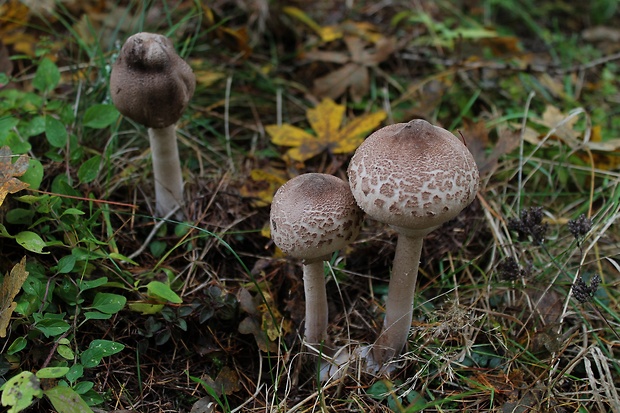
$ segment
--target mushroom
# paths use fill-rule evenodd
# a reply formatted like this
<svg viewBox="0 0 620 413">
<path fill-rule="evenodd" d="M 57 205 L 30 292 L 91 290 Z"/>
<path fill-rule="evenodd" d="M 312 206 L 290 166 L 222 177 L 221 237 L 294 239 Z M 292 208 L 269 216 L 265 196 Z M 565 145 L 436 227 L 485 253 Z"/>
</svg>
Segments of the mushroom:
<svg viewBox="0 0 620 413">
<path fill-rule="evenodd" d="M 305 322 L 305 337 L 307 346 L 322 345 L 324 354 L 333 355 L 327 335 L 328 309 L 323 263 L 334 252 L 344 247 L 356 238 L 360 230 L 363 214 L 357 205 L 346 182 L 334 176 L 320 173 L 307 173 L 291 179 L 278 189 L 273 199 L 270 215 L 271 236 L 276 245 L 289 256 L 303 260 L 303 279 L 306 303 Z"/>
<path fill-rule="evenodd" d="M 422 120 L 417 119 L 409 122 L 390 125 L 378 130 L 372 134 L 359 146 L 351 160 L 348 170 L 349 181 L 353 195 L 361 209 L 377 221 L 390 225 L 398 233 L 398 237 L 386 305 L 386 311 L 383 329 L 372 350 L 375 365 L 382 367 L 402 351 L 406 344 L 412 319 L 413 301 L 423 238 L 442 224 L 455 217 L 474 200 L 479 186 L 479 173 L 473 157 L 462 141 L 448 131 Z"/>
<path fill-rule="evenodd" d="M 126 40 L 111 71 L 110 86 L 111 98 L 118 110 L 125 116 L 147 127 L 152 155 L 156 202 L 156 214 L 161 217 L 167 216 L 173 211 L 177 210 L 175 217 L 181 219 L 182 213 L 178 210 L 183 202 L 183 183 L 175 130 L 175 124 L 180 118 L 195 90 L 195 77 L 190 67 L 176 52 L 171 40 L 162 35 L 144 32 L 133 35 Z"/>
</svg>

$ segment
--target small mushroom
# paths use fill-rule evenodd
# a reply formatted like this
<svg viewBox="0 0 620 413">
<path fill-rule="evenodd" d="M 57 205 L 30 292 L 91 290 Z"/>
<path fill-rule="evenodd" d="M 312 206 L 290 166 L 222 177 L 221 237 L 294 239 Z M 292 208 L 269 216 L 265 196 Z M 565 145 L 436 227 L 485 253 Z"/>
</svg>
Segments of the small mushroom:
<svg viewBox="0 0 620 413">
<path fill-rule="evenodd" d="M 328 309 L 323 263 L 334 252 L 344 247 L 356 238 L 360 229 L 363 213 L 357 206 L 347 183 L 341 179 L 331 175 L 316 173 L 308 173 L 293 178 L 278 189 L 273 199 L 270 215 L 271 236 L 276 245 L 289 256 L 303 260 L 303 278 L 306 304 L 305 321 L 305 339 L 308 346 L 323 345 L 323 352 L 331 356 L 330 342 L 327 337 Z"/>
<path fill-rule="evenodd" d="M 152 156 L 156 201 L 156 214 L 161 217 L 166 216 L 174 210 L 179 209 L 183 202 L 183 183 L 175 130 L 175 124 L 180 118 L 195 90 L 195 77 L 190 67 L 176 52 L 171 40 L 162 35 L 143 32 L 129 37 L 124 44 L 117 59 L 112 68 L 110 83 L 111 98 L 118 110 L 125 116 L 147 127 L 148 131 Z M 175 218 L 182 218 L 182 211 L 177 211 Z"/>
<path fill-rule="evenodd" d="M 348 169 L 349 180 L 352 192 L 359 206 L 371 217 L 394 228 L 399 233 L 388 292 L 383 330 L 376 342 L 372 353 L 376 366 L 383 366 L 405 347 L 412 319 L 413 301 L 423 239 L 426 235 L 457 215 L 474 200 L 479 187 L 479 173 L 473 157 L 463 142 L 447 130 L 434 126 L 423 120 L 412 120 L 411 122 L 389 125 L 371 134 L 355 152 Z"/>
</svg>

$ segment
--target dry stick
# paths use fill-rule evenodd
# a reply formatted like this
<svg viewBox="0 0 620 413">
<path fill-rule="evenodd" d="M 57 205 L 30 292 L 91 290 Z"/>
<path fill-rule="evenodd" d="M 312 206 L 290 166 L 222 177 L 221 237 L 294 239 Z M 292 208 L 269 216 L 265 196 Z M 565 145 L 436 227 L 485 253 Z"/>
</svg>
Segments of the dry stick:
<svg viewBox="0 0 620 413">
<path fill-rule="evenodd" d="M 263 361 L 261 353 L 260 355 L 260 350 L 258 350 L 259 356 L 259 374 L 256 383 L 257 383 L 255 392 L 250 398 L 234 409 L 231 410 L 230 413 L 235 413 L 239 411 L 249 403 L 255 400 L 264 384 L 260 384 L 262 379 L 263 365 Z"/>
<path fill-rule="evenodd" d="M 620 52 L 596 59 L 584 64 L 574 65 L 564 69 L 558 68 L 551 65 L 545 65 L 541 64 L 535 65 L 527 65 L 525 68 L 512 66 L 505 64 L 493 62 L 475 62 L 471 63 L 462 61 L 457 61 L 449 59 L 440 59 L 413 53 L 404 53 L 400 56 L 405 60 L 437 63 L 443 66 L 451 67 L 453 69 L 468 70 L 468 71 L 481 69 L 504 70 L 523 72 L 536 72 L 547 73 L 564 74 L 584 71 L 595 67 L 604 64 L 620 59 Z"/>
<path fill-rule="evenodd" d="M 232 158 L 232 153 L 230 132 L 229 127 L 229 117 L 230 97 L 232 81 L 232 75 L 227 78 L 225 93 L 225 99 L 224 126 L 225 130 L 226 152 L 228 157 L 230 170 L 234 172 L 235 168 L 234 162 Z"/>
<path fill-rule="evenodd" d="M 166 223 L 171 216 L 175 214 L 180 207 L 179 205 L 170 211 L 167 215 L 157 222 L 141 246 L 133 253 L 126 258 L 131 259 L 136 257 L 142 253 L 157 233 L 160 227 Z"/>
<path fill-rule="evenodd" d="M 51 361 L 60 343 L 60 340 L 64 338 L 69 334 L 70 330 L 68 330 L 60 336 L 59 336 L 57 340 L 55 340 L 46 359 L 39 369 L 39 370 L 47 367 Z"/>
</svg>

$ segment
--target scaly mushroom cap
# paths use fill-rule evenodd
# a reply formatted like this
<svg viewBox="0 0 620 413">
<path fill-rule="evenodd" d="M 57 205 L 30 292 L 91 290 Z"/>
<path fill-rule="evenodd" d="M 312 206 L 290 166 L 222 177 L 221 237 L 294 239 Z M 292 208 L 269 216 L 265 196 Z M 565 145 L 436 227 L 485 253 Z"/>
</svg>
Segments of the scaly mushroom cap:
<svg viewBox="0 0 620 413">
<path fill-rule="evenodd" d="M 271 231 L 271 236 L 276 245 L 288 255 L 308 261 L 322 258 L 345 246 L 356 238 L 360 230 L 363 214 L 357 206 L 347 183 L 341 179 L 331 175 L 316 173 L 308 173 L 293 178 L 277 190 L 272 203 L 270 219 Z"/>
<path fill-rule="evenodd" d="M 473 157 L 462 141 L 448 131 L 422 120 L 417 119 L 407 123 L 402 123 L 386 126 L 370 135 L 355 152 L 348 169 L 349 180 L 352 192 L 360 208 L 376 220 L 393 226 L 399 229 L 420 230 L 433 229 L 456 216 L 459 212 L 473 201 L 479 186 L 479 173 Z"/>
<path fill-rule="evenodd" d="M 163 35 L 143 32 L 134 35 L 128 38 L 123 46 L 117 59 L 112 68 L 110 83 L 110 91 L 113 102 L 119 111 L 125 116 L 149 128 L 161 129 L 176 123 L 180 118 L 195 90 L 195 77 L 189 65 L 177 54 L 171 41 Z"/>
</svg>

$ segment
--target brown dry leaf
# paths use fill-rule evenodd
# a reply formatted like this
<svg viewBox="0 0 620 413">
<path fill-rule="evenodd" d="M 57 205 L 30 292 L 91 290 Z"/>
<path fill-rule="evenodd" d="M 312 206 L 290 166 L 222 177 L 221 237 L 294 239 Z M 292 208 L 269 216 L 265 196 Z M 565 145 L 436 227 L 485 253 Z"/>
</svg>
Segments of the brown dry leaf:
<svg viewBox="0 0 620 413">
<path fill-rule="evenodd" d="M 551 105 L 547 105 L 541 119 L 536 123 L 538 123 L 551 129 L 555 129 L 554 134 L 556 137 L 564 141 L 570 145 L 574 145 L 581 134 L 573 128 L 578 119 L 578 116 L 572 116 L 569 114 L 562 113 L 559 109 Z"/>
<path fill-rule="evenodd" d="M 273 353 L 277 352 L 278 348 L 276 343 L 270 341 L 266 333 L 262 331 L 259 322 L 255 318 L 247 317 L 239 323 L 238 330 L 239 334 L 252 334 L 255 339 L 259 349 L 263 352 L 268 353 Z"/>
<path fill-rule="evenodd" d="M 462 135 L 467 147 L 473 156 L 479 169 L 487 163 L 488 156 L 486 151 L 489 145 L 488 131 L 484 121 L 475 122 L 468 118 L 463 118 L 463 126 L 458 130 Z"/>
<path fill-rule="evenodd" d="M 356 117 L 341 127 L 345 112 L 346 106 L 337 104 L 331 99 L 324 99 L 318 106 L 307 111 L 307 118 L 312 129 L 316 132 L 316 136 L 311 134 L 300 128 L 288 124 L 280 125 L 268 125 L 265 129 L 270 136 L 273 144 L 293 147 L 286 152 L 286 156 L 293 160 L 302 162 L 311 158 L 326 150 L 334 154 L 345 154 L 354 152 L 364 139 L 363 135 L 379 126 L 386 116 L 385 112 L 381 111 Z"/>
<path fill-rule="evenodd" d="M 602 26 L 595 26 L 584 30 L 581 33 L 582 38 L 586 41 L 591 42 L 620 42 L 620 29 L 616 27 Z"/>
<path fill-rule="evenodd" d="M 584 133 L 576 130 L 574 128 L 579 116 L 584 111 L 580 109 L 564 114 L 558 109 L 552 106 L 547 106 L 541 120 L 536 121 L 541 125 L 548 127 L 553 132 L 552 136 L 560 140 L 574 150 L 587 163 L 593 162 L 596 168 L 608 170 L 617 169 L 620 165 L 620 138 L 616 138 L 603 140 L 601 126 L 595 124 L 591 129 L 589 139 L 582 137 Z M 525 136 L 525 140 L 530 143 L 538 145 L 541 141 L 542 135 L 529 133 Z"/>
<path fill-rule="evenodd" d="M 224 24 L 226 20 L 217 16 L 213 9 L 206 4 L 207 2 L 202 2 L 201 6 L 204 17 L 203 21 L 210 31 L 227 46 L 241 52 L 243 57 L 245 58 L 249 57 L 252 52 L 252 48 L 250 44 L 250 38 L 247 27 L 245 26 L 237 28 L 226 27 Z"/>
<path fill-rule="evenodd" d="M 405 115 L 400 117 L 404 119 L 419 118 L 427 119 L 432 118 L 434 113 L 443 100 L 446 92 L 453 84 L 453 72 L 445 71 L 438 74 L 434 74 L 430 76 L 414 82 L 409 85 L 404 93 L 397 99 L 393 102 L 392 107 L 396 107 L 405 102 L 410 102 L 416 106 L 409 110 Z"/>
<path fill-rule="evenodd" d="M 34 57 L 35 53 L 34 48 L 38 42 L 35 36 L 34 36 L 25 29 L 29 26 L 30 15 L 30 11 L 29 7 L 19 0 L 10 0 L 0 5 L 0 37 L 5 45 L 11 45 L 15 51 Z"/>
<path fill-rule="evenodd" d="M 511 152 L 519 146 L 519 134 L 511 131 L 505 131 L 501 133 L 491 152 L 487 154 L 487 150 L 491 145 L 488 134 L 489 132 L 484 121 L 474 122 L 467 118 L 463 118 L 463 128 L 459 131 L 462 133 L 467 146 L 474 158 L 481 174 L 482 175 L 492 172 L 497 165 L 500 157 Z"/>
<path fill-rule="evenodd" d="M 239 391 L 241 388 L 238 374 L 227 366 L 224 366 L 220 371 L 214 381 L 211 377 L 207 376 L 203 379 L 206 384 L 219 396 L 224 395 L 230 395 L 237 391 Z"/>
<path fill-rule="evenodd" d="M 16 178 L 23 175 L 27 171 L 29 164 L 28 155 L 20 155 L 15 162 L 11 162 L 13 156 L 9 147 L 5 146 L 0 149 L 0 206 L 8 194 L 17 192 L 30 186 Z"/>
<path fill-rule="evenodd" d="M 277 308 L 271 295 L 265 292 L 260 296 L 253 297 L 246 289 L 241 289 L 238 295 L 238 299 L 242 310 L 248 314 L 248 317 L 241 321 L 238 327 L 239 334 L 251 334 L 254 336 L 258 346 L 263 352 L 276 352 L 278 347 L 277 343 L 283 334 L 288 333 L 292 330 L 292 322 L 284 318 Z"/>
<path fill-rule="evenodd" d="M 396 43 L 393 38 L 381 37 L 368 49 L 369 43 L 360 36 L 345 35 L 344 40 L 348 53 L 316 51 L 306 53 L 304 57 L 309 60 L 316 61 L 326 61 L 332 63 L 344 64 L 344 66 L 314 81 L 313 93 L 319 97 L 328 97 L 335 100 L 349 90 L 352 98 L 355 102 L 359 102 L 367 95 L 369 88 L 369 68 L 375 67 L 387 59 L 396 49 Z"/>
<path fill-rule="evenodd" d="M 612 170 L 620 168 L 620 138 L 610 139 L 603 141 L 602 136 L 602 129 L 600 125 L 596 125 L 592 127 L 590 139 L 587 143 L 587 147 L 591 150 L 592 159 L 586 151 L 581 151 L 577 154 L 587 163 L 593 162 L 595 168 L 605 170 Z"/>
<path fill-rule="evenodd" d="M 20 262 L 13 267 L 9 274 L 6 275 L 0 288 L 0 338 L 6 337 L 6 332 L 13 311 L 17 305 L 13 300 L 19 292 L 29 273 L 25 270 L 26 262 L 26 257 L 24 256 Z"/>
<path fill-rule="evenodd" d="M 518 37 L 512 36 L 496 36 L 494 37 L 486 38 L 482 38 L 480 41 L 481 46 L 489 48 L 494 56 L 513 56 L 523 54 L 520 45 L 521 41 Z"/>
<path fill-rule="evenodd" d="M 601 51 L 603 55 L 610 55 L 616 53 L 620 50 L 620 28 L 605 26 L 596 26 L 586 29 L 581 32 L 581 37 L 587 42 L 594 43 L 597 49 Z"/>
<path fill-rule="evenodd" d="M 567 99 L 564 82 L 557 77 L 553 77 L 547 73 L 543 73 L 536 77 L 541 84 L 547 90 L 555 97 L 563 99 Z"/>
</svg>

